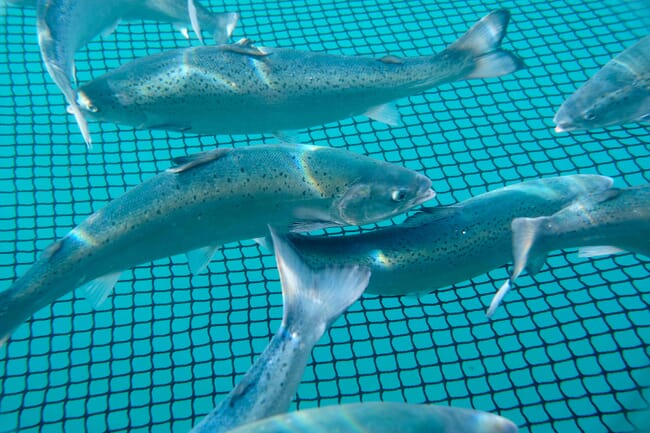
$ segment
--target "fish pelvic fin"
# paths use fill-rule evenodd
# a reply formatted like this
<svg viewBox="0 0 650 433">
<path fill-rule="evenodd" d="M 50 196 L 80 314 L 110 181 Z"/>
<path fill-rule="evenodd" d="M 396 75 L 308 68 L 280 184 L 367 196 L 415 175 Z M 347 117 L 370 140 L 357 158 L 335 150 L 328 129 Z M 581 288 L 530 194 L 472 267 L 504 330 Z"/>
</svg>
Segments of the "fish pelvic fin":
<svg viewBox="0 0 650 433">
<path fill-rule="evenodd" d="M 287 238 L 269 226 L 282 288 L 284 307 L 282 323 L 289 333 L 296 333 L 307 332 L 319 336 L 353 303 L 359 298 L 368 285 L 371 271 L 367 268 L 355 265 L 332 266 L 316 269 L 309 267 Z"/>
<path fill-rule="evenodd" d="M 491 317 L 502 302 L 507 293 L 510 291 L 515 281 L 525 268 L 532 275 L 536 274 L 541 268 L 546 258 L 545 252 L 541 252 L 536 246 L 538 239 L 541 225 L 545 217 L 537 218 L 514 218 L 511 224 L 514 266 L 510 276 L 501 286 L 493 298 L 486 312 L 486 317 Z"/>
<path fill-rule="evenodd" d="M 492 12 L 484 17 L 462 36 L 446 49 L 450 50 L 467 51 L 472 52 L 475 62 L 475 68 L 464 78 L 484 78 L 497 77 L 509 74 L 525 67 L 523 60 L 508 51 L 499 48 L 505 35 L 510 16 L 509 11 L 503 9 Z"/>
</svg>

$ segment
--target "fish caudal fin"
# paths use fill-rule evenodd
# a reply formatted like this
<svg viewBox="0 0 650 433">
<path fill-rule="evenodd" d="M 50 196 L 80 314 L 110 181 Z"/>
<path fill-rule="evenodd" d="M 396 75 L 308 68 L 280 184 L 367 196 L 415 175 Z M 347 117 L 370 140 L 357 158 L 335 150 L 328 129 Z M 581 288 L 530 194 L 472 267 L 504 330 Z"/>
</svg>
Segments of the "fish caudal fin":
<svg viewBox="0 0 650 433">
<path fill-rule="evenodd" d="M 319 269 L 312 269 L 304 261 L 285 236 L 277 233 L 274 229 L 270 228 L 276 260 L 282 286 L 284 307 L 282 324 L 290 334 L 296 330 L 313 333 L 319 338 L 334 320 L 340 316 L 347 308 L 359 298 L 369 283 L 370 273 L 369 269 L 355 265 L 343 266 L 331 266 Z"/>
<path fill-rule="evenodd" d="M 536 274 L 541 268 L 546 258 L 546 254 L 535 247 L 539 236 L 540 227 L 545 217 L 537 218 L 514 218 L 511 224 L 512 234 L 513 256 L 514 263 L 512 272 L 509 278 L 498 290 L 491 302 L 486 314 L 489 318 L 493 315 L 505 296 L 510 290 L 514 282 L 525 269 L 532 275 Z"/>
<path fill-rule="evenodd" d="M 499 48 L 505 35 L 510 15 L 507 10 L 497 10 L 484 17 L 447 49 L 452 50 L 468 51 L 473 54 L 475 61 L 475 67 L 465 78 L 484 78 L 497 77 L 511 73 L 525 67 L 522 60 L 513 54 Z"/>
<path fill-rule="evenodd" d="M 237 13 L 222 13 L 214 15 L 215 24 L 213 29 L 212 34 L 214 40 L 217 44 L 221 44 L 226 43 L 231 36 L 238 22 L 240 15 Z"/>
</svg>

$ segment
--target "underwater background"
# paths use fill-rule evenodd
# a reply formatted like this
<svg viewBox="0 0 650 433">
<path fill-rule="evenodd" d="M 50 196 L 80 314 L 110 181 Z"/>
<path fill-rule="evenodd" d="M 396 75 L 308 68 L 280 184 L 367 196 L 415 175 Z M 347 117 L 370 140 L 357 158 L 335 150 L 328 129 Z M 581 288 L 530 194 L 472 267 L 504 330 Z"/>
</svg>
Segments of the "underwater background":
<svg viewBox="0 0 650 433">
<path fill-rule="evenodd" d="M 608 60 L 650 32 L 650 0 L 572 1 L 535 0 L 527 1 L 225 1 L 201 1 L 210 10 L 242 13 L 232 39 L 246 36 L 261 45 L 362 56 L 419 56 L 441 51 L 489 11 L 505 7 L 513 14 L 503 46 L 524 59 L 528 68 L 502 78 L 455 83 L 397 102 L 403 125 L 392 128 L 361 116 L 301 132 L 301 142 L 342 148 L 413 168 L 432 178 L 438 204 L 451 204 L 499 187 L 529 179 L 576 173 L 597 173 L 613 177 L 618 187 L 650 182 L 650 134 L 646 123 L 564 134 L 553 133 L 553 115 L 562 102 Z M 508 266 L 421 297 L 362 297 L 328 332 L 314 350 L 292 409 L 361 401 L 400 401 L 472 407 L 509 417 L 524 432 L 629 432 L 637 410 L 646 407 L 650 397 L 650 261 L 629 253 L 594 259 L 578 258 L 574 250 L 555 251 L 535 278 L 524 275 L 491 320 L 484 313 L 497 287 L 508 277 Z M 124 272 L 113 295 L 95 311 L 76 292 L 59 299 L 18 328 L 7 345 L 0 349 L 0 432 L 187 432 L 227 394 L 264 348 L 280 323 L 282 302 L 274 257 L 252 241 L 225 245 L 203 275 L 191 277 L 185 256 L 166 258 Z M 40 251 L 113 198 L 169 166 L 173 157 L 221 146 L 244 146 L 277 141 L 272 136 L 199 136 L 160 131 L 138 131 L 108 123 L 89 123 L 95 147 L 88 152 L 61 94 L 45 71 L 38 49 L 34 10 L 2 5 L 0 53 L 0 291 L 5 289 L 34 262 Z M 95 40 L 79 51 L 75 60 L 80 84 L 131 59 L 163 50 L 199 44 L 195 37 L 187 41 L 170 24 L 134 22 L 120 24 L 113 34 Z M 358 227 L 330 231 L 356 233 Z"/>
</svg>

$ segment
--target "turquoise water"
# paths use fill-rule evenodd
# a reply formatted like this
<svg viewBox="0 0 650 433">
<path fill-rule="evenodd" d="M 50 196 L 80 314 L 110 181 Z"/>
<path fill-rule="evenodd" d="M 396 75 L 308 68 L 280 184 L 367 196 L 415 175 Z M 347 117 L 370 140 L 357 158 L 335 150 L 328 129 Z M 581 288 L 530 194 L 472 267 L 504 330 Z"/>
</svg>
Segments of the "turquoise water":
<svg viewBox="0 0 650 433">
<path fill-rule="evenodd" d="M 629 413 L 643 405 L 642 389 L 649 386 L 650 294 L 649 261 L 630 254 L 586 260 L 568 251 L 554 253 L 535 279 L 524 275 L 493 321 L 483 315 L 495 289 L 507 276 L 507 266 L 420 298 L 364 298 L 339 319 L 314 350 L 293 407 L 303 408 L 349 402 L 379 400 L 440 403 L 492 411 L 511 418 L 525 432 L 630 432 Z M 620 187 L 650 182 L 650 139 L 647 126 L 635 125 L 559 136 L 552 132 L 552 116 L 564 99 L 611 57 L 649 32 L 650 4 L 647 0 L 631 1 L 429 2 L 429 1 L 226 2 L 223 8 L 242 12 L 234 38 L 246 36 L 263 45 L 355 55 L 427 55 L 441 50 L 487 12 L 503 6 L 513 14 L 504 46 L 522 57 L 529 68 L 500 79 L 454 83 L 398 102 L 403 124 L 395 129 L 360 117 L 304 131 L 302 141 L 345 148 L 416 169 L 433 179 L 439 204 L 449 204 L 520 180 L 579 172 L 610 175 Z M 206 274 L 191 278 L 185 257 L 172 257 L 126 271 L 108 301 L 95 311 L 77 294 L 68 295 L 34 315 L 0 351 L 0 431 L 186 432 L 223 397 L 262 351 L 279 324 L 281 313 L 280 287 L 273 257 L 250 241 L 227 245 Z M 172 157 L 220 146 L 241 146 L 274 140 L 263 136 L 200 137 L 90 123 L 96 147 L 88 153 L 59 92 L 44 71 L 38 50 L 33 11 L 8 7 L 1 18 L 0 85 L 0 291 L 6 288 L 33 263 L 39 252 L 112 198 L 168 166 Z M 76 56 L 80 83 L 133 58 L 188 44 L 170 25 L 138 22 L 120 25 L 114 34 L 94 41 Z M 215 11 L 222 3 L 203 1 Z"/>
</svg>

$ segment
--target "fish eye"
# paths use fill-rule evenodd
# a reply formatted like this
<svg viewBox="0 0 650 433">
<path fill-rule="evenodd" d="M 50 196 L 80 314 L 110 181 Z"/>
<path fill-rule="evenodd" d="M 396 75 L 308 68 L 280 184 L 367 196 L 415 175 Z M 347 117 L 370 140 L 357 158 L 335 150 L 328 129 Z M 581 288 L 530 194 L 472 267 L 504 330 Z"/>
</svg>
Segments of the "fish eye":
<svg viewBox="0 0 650 433">
<path fill-rule="evenodd" d="M 583 113 L 583 118 L 588 121 L 594 120 L 596 117 L 595 113 L 593 111 L 589 110 Z"/>
<path fill-rule="evenodd" d="M 400 202 L 404 200 L 405 199 L 407 194 L 406 193 L 404 190 L 393 190 L 391 194 L 391 199 L 396 202 Z"/>
</svg>

